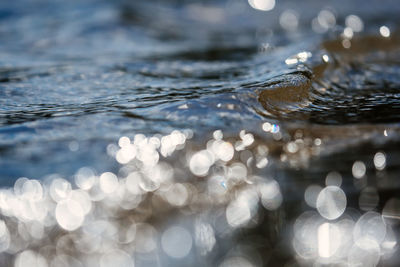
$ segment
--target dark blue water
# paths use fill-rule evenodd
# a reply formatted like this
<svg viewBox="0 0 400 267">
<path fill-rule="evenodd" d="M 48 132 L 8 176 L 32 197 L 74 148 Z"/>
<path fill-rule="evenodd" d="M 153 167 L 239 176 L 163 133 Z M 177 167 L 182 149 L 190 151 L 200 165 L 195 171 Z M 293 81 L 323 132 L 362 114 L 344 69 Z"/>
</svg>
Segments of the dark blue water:
<svg viewBox="0 0 400 267">
<path fill-rule="evenodd" d="M 270 11 L 260 11 L 262 4 L 276 1 L 124 1 L 41 1 L 19 0 L 0 2 L 0 182 L 3 189 L 1 197 L 0 260 L 4 266 L 25 266 L 35 260 L 38 266 L 133 266 L 188 266 L 308 266 L 315 264 L 354 266 L 361 264 L 396 266 L 400 259 L 397 255 L 399 203 L 400 91 L 400 42 L 398 31 L 400 6 L 394 1 L 277 1 Z M 77 176 L 95 179 L 102 197 L 96 199 L 94 189 L 83 187 L 76 182 Z M 46 206 L 46 217 L 24 213 L 35 205 Z M 129 197 L 112 189 L 117 175 L 121 188 L 128 188 Z M 71 208 L 71 188 L 80 192 L 73 202 L 80 207 Z M 85 208 L 88 202 L 92 207 L 84 215 L 71 212 Z M 327 183 L 324 178 L 333 171 L 341 174 Z M 339 192 L 345 192 L 346 212 L 341 211 L 343 199 Z M 14 186 L 19 177 L 35 179 L 33 183 L 22 180 Z M 222 130 L 226 143 L 220 144 L 221 138 L 216 130 Z M 130 237 L 123 242 L 115 239 L 116 235 Z M 132 146 L 121 145 L 124 135 Z M 135 225 L 135 235 L 128 231 L 130 225 Z M 133 181 L 140 184 L 138 193 Z M 304 225 L 313 225 L 314 232 Z"/>
</svg>

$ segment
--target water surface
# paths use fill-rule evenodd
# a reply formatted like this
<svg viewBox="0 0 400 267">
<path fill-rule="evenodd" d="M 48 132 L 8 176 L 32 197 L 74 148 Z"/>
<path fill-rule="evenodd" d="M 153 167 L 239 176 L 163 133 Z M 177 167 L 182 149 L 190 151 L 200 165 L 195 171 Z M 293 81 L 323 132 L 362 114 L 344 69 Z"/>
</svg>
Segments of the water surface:
<svg viewBox="0 0 400 267">
<path fill-rule="evenodd" d="M 0 3 L 0 177 L 1 185 L 0 260 L 4 266 L 23 266 L 36 260 L 38 266 L 106 266 L 114 265 L 139 266 L 186 266 L 190 264 L 213 266 L 298 266 L 323 265 L 354 266 L 358 264 L 390 266 L 398 265 L 399 168 L 400 60 L 398 25 L 399 6 L 396 1 L 285 1 L 277 1 L 270 11 L 261 11 L 257 1 L 123 1 L 18 1 Z"/>
</svg>

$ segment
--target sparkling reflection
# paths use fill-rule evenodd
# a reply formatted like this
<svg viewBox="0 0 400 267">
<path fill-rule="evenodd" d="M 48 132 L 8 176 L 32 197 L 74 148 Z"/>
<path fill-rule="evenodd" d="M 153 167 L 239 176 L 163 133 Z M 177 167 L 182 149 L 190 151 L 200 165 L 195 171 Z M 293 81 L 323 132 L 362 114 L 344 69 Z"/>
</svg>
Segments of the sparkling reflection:
<svg viewBox="0 0 400 267">
<path fill-rule="evenodd" d="M 386 155 L 382 152 L 377 152 L 374 156 L 374 157 L 373 161 L 375 166 L 377 170 L 383 170 L 385 168 L 386 164 Z"/>
<path fill-rule="evenodd" d="M 390 37 L 391 31 L 390 33 L 390 29 L 386 26 L 381 26 L 379 30 L 379 31 L 382 36 L 388 38 L 386 37 Z"/>
<path fill-rule="evenodd" d="M 359 179 L 364 177 L 366 173 L 366 168 L 365 164 L 361 161 L 355 161 L 352 167 L 352 173 L 355 178 Z"/>
<path fill-rule="evenodd" d="M 299 15 L 293 10 L 286 10 L 280 15 L 279 20 L 279 22 L 282 28 L 286 30 L 287 31 L 295 31 L 297 28 L 299 23 L 298 20 Z"/>
<path fill-rule="evenodd" d="M 320 214 L 325 218 L 329 220 L 334 220 L 342 215 L 346 207 L 347 202 L 345 193 L 339 187 L 335 186 L 328 186 L 322 189 L 318 195 L 316 203 L 316 207 Z"/>
<path fill-rule="evenodd" d="M 263 11 L 267 11 L 272 10 L 275 6 L 275 0 L 248 0 L 248 2 L 252 8 Z"/>
<path fill-rule="evenodd" d="M 350 28 L 355 32 L 360 32 L 363 30 L 364 26 L 363 22 L 360 17 L 359 17 L 356 15 L 350 15 L 345 18 L 345 22 L 346 26 Z"/>
<path fill-rule="evenodd" d="M 177 226 L 172 227 L 167 229 L 162 235 L 161 240 L 161 244 L 164 251 L 169 256 L 175 258 L 182 258 L 188 255 L 192 247 L 192 236 L 185 228 Z"/>
<path fill-rule="evenodd" d="M 95 170 L 85 167 L 78 170 L 71 181 L 54 174 L 43 182 L 22 177 L 16 181 L 13 188 L 0 190 L 0 207 L 3 218 L 0 222 L 0 252 L 9 253 L 14 257 L 15 266 L 25 266 L 29 263 L 38 266 L 145 266 L 159 258 L 173 262 L 183 261 L 198 257 L 209 257 L 221 249 L 218 239 L 233 243 L 234 233 L 264 227 L 268 221 L 279 217 L 286 202 L 281 179 L 276 178 L 269 163 L 275 161 L 276 148 L 261 141 L 256 134 L 241 129 L 236 137 L 216 130 L 208 141 L 201 145 L 190 141 L 191 136 L 182 131 L 174 131 L 167 135 L 148 136 L 137 134 L 132 138 L 121 136 L 112 154 L 120 166 L 119 172 L 104 172 L 98 175 Z M 393 226 L 397 225 L 400 217 L 400 206 L 398 198 L 392 198 L 385 202 L 382 214 L 376 211 L 381 200 L 377 188 L 367 184 L 360 189 L 357 203 L 360 211 L 348 207 L 347 197 L 342 185 L 346 181 L 343 174 L 331 170 L 322 181 L 322 186 L 316 183 L 307 185 L 302 193 L 308 210 L 299 215 L 293 222 L 293 234 L 290 238 L 298 263 L 365 265 L 375 266 L 382 257 L 389 258 L 394 254 L 398 246 L 397 236 Z M 265 121 L 260 127 L 261 133 L 280 145 L 280 162 L 292 166 L 303 166 L 311 156 L 309 147 L 323 149 L 326 141 L 318 138 L 307 138 L 301 130 L 294 133 L 293 138 L 277 139 L 276 134 L 287 135 L 278 125 Z M 218 266 L 263 266 L 264 262 L 247 249 L 238 246 L 220 259 Z M 366 174 L 366 164 L 359 160 L 353 163 L 351 173 L 356 181 L 363 181 Z M 384 174 L 387 162 L 385 153 L 377 152 L 372 160 L 379 173 Z M 136 153 L 129 161 L 120 159 L 119 152 L 128 148 Z M 36 243 L 48 244 L 42 249 L 37 249 Z M 56 249 L 50 249 L 53 241 Z"/>
</svg>

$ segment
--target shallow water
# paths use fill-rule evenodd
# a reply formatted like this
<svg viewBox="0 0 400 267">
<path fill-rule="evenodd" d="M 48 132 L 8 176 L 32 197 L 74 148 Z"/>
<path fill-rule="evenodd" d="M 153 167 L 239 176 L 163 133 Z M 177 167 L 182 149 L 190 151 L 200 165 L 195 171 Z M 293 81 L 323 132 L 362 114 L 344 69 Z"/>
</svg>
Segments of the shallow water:
<svg viewBox="0 0 400 267">
<path fill-rule="evenodd" d="M 398 266 L 400 259 L 397 255 L 399 235 L 399 207 L 400 87 L 400 52 L 397 15 L 400 7 L 395 1 L 290 1 L 278 1 L 270 12 L 257 10 L 246 1 L 233 0 L 227 1 L 86 1 L 82 3 L 20 0 L 0 3 L 0 177 L 1 185 L 0 260 L 4 266 L 25 266 L 33 261 L 39 266 L 124 266 L 186 266 L 190 264 L 217 266 L 292 266 L 329 265 L 348 266 L 367 265 Z"/>
</svg>

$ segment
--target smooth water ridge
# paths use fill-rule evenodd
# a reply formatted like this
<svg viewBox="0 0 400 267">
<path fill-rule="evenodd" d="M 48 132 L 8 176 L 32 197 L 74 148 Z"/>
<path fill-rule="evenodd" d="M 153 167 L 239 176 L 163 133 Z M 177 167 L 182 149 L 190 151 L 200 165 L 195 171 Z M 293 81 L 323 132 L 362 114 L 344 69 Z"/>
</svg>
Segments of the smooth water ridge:
<svg viewBox="0 0 400 267">
<path fill-rule="evenodd" d="M 348 1 L 292 0 L 154 0 L 150 1 L 108 0 L 69 1 L 53 0 L 17 0 L 0 2 L 0 266 L 33 266 L 48 267 L 71 266 L 315 266 L 398 266 L 400 234 L 400 48 L 399 22 L 400 6 L 395 0 Z"/>
</svg>

